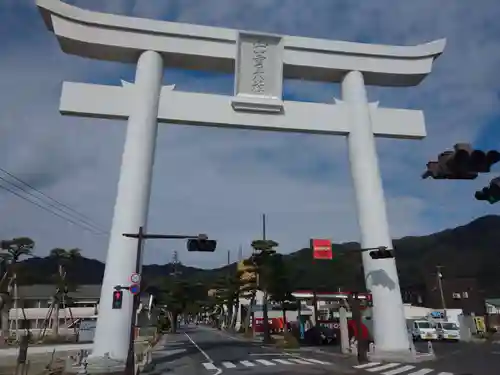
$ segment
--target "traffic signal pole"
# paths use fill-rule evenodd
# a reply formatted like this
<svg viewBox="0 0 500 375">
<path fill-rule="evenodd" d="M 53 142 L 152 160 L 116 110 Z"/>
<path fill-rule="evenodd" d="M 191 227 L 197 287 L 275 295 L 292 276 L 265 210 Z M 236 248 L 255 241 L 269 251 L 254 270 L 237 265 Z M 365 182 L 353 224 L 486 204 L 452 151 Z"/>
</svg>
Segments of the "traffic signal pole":
<svg viewBox="0 0 500 375">
<path fill-rule="evenodd" d="M 150 239 L 177 239 L 200 240 L 207 241 L 208 237 L 202 234 L 196 235 L 183 235 L 161 234 L 149 234 L 144 232 L 144 227 L 140 226 L 137 233 L 123 233 L 122 236 L 124 237 L 137 239 L 137 244 L 135 264 L 135 273 L 140 275 L 144 243 L 145 240 Z M 125 375 L 135 375 L 135 360 L 134 341 L 137 311 L 140 301 L 140 292 L 133 294 L 130 318 L 130 322 L 127 354 L 125 364 Z M 124 289 L 131 289 L 128 287 L 120 285 L 115 285 L 113 291 Z M 101 306 L 100 311 L 105 309 L 108 306 Z M 211 241 L 215 243 L 212 239 Z M 100 317 L 98 317 L 99 322 Z"/>
<path fill-rule="evenodd" d="M 126 361 L 125 375 L 135 375 L 135 350 L 134 345 L 135 339 L 136 323 L 137 311 L 140 300 L 140 292 L 133 295 L 133 300 L 131 316 L 130 334 L 129 341 L 129 348 Z M 141 271 L 141 261 L 143 250 L 144 230 L 141 225 L 137 234 L 137 251 L 135 268 L 135 272 L 140 275 Z"/>
</svg>

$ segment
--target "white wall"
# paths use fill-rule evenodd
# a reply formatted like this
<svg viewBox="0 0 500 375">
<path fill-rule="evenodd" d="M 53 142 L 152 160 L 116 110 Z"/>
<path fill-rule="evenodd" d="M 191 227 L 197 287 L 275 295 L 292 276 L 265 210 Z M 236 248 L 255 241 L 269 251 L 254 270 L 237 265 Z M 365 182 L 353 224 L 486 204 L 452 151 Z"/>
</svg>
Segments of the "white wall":
<svg viewBox="0 0 500 375">
<path fill-rule="evenodd" d="M 404 311 L 405 317 L 406 319 L 421 318 L 427 317 L 431 312 L 436 310 L 430 308 L 417 306 L 413 306 L 408 304 L 404 304 Z"/>
<path fill-rule="evenodd" d="M 487 303 L 486 302 L 486 307 L 487 313 L 491 315 L 494 314 L 500 314 L 500 308 L 494 305 Z"/>
</svg>

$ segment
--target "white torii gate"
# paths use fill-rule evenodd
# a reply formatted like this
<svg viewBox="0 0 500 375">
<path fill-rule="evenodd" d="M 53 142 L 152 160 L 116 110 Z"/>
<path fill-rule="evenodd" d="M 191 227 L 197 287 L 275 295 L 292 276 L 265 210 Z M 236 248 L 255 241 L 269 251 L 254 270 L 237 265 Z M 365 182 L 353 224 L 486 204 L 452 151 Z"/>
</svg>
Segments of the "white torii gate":
<svg viewBox="0 0 500 375">
<path fill-rule="evenodd" d="M 122 87 L 67 82 L 63 84 L 60 107 L 61 114 L 103 118 L 128 119 L 126 136 L 105 271 L 101 292 L 99 315 L 92 356 L 97 359 L 108 354 L 113 360 L 124 361 L 127 355 L 132 298 L 125 295 L 122 309 L 111 309 L 113 286 L 127 283 L 129 277 L 135 270 L 136 240 L 123 237 L 122 233 L 138 231 L 139 226 L 146 226 L 158 121 L 176 124 L 342 135 L 347 137 L 351 170 L 356 197 L 356 207 L 363 248 L 385 246 L 393 248 L 389 229 L 374 137 L 409 139 L 422 139 L 426 136 L 423 112 L 415 110 L 380 108 L 377 103 L 368 103 L 365 85 L 392 86 L 413 86 L 419 84 L 431 70 L 433 62 L 444 50 L 445 39 L 411 47 L 378 45 L 274 35 L 129 17 L 88 11 L 54 0 L 36 0 L 49 31 L 55 34 L 64 52 L 85 57 L 137 64 L 135 84 L 123 83 Z M 409 345 L 395 259 L 372 260 L 368 254 L 362 256 L 367 286 L 373 295 L 374 336 L 377 356 L 382 358 L 407 357 Z M 177 92 L 174 86 L 161 86 L 164 66 L 235 73 L 235 87 L 233 97 L 212 94 Z M 342 100 L 335 100 L 335 104 L 306 103 L 282 100 L 282 78 L 290 78 L 341 83 Z"/>
</svg>

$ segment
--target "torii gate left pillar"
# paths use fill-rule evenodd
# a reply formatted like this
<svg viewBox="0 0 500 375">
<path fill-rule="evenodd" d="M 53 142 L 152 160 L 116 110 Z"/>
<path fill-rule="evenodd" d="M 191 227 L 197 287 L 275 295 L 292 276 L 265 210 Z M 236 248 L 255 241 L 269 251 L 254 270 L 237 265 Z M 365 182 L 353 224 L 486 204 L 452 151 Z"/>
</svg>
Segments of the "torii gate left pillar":
<svg viewBox="0 0 500 375">
<path fill-rule="evenodd" d="M 123 363 L 127 355 L 132 298 L 124 298 L 123 310 L 111 309 L 111 297 L 114 285 L 125 284 L 134 269 L 136 241 L 122 237 L 122 233 L 135 231 L 146 224 L 157 126 L 156 121 L 168 123 L 338 135 L 347 136 L 362 247 L 392 246 L 375 145 L 374 136 L 409 139 L 421 139 L 426 135 L 422 111 L 381 108 L 375 103 L 368 103 L 365 85 L 392 86 L 416 86 L 431 70 L 433 61 L 444 49 L 444 40 L 412 47 L 386 46 L 239 32 L 233 30 L 141 19 L 85 11 L 57 0 L 36 0 L 47 25 L 57 36 L 64 52 L 98 59 L 137 63 L 136 84 L 121 87 L 68 83 L 64 83 L 60 109 L 63 114 L 109 118 L 128 119 L 127 133 L 101 296 L 93 354 L 94 360 L 107 355 L 118 363 Z M 363 262 L 367 286 L 373 296 L 373 310 L 375 349 L 374 357 L 413 361 L 409 356 L 410 352 L 395 260 L 374 260 L 364 253 Z M 235 92 L 233 98 L 220 95 L 176 92 L 173 86 L 161 87 L 162 63 L 168 66 L 225 72 L 232 72 L 236 66 Z M 282 100 L 282 77 L 335 82 L 341 82 L 343 99 L 335 104 L 288 102 Z"/>
</svg>

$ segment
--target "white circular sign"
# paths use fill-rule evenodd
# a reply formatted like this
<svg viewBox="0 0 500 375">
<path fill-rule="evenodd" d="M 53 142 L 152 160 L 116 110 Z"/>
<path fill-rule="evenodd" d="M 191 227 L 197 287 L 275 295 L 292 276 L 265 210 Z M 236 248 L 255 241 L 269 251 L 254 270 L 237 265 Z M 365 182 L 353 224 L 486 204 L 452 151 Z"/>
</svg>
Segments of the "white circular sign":
<svg viewBox="0 0 500 375">
<path fill-rule="evenodd" d="M 136 284 L 140 283 L 141 278 L 140 274 L 135 273 L 131 275 L 130 280 L 132 283 Z"/>
</svg>

